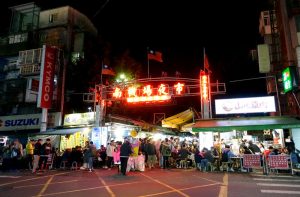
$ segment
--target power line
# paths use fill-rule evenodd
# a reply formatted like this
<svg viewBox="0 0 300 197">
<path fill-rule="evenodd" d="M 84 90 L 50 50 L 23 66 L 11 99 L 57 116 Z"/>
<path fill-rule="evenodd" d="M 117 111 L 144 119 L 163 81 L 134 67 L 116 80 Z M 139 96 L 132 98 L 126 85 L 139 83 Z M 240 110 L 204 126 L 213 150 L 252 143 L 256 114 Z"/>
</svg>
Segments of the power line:
<svg viewBox="0 0 300 197">
<path fill-rule="evenodd" d="M 107 4 L 108 4 L 109 0 L 105 0 L 107 1 L 105 2 L 104 3 L 97 11 L 94 15 L 93 18 L 95 18 L 104 8 Z"/>
</svg>

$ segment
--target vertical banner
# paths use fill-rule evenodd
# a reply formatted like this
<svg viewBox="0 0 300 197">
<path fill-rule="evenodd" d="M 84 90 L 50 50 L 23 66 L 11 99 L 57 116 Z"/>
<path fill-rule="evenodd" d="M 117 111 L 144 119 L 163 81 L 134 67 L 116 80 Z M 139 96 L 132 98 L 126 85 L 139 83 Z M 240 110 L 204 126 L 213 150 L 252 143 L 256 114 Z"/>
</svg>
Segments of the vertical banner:
<svg viewBox="0 0 300 197">
<path fill-rule="evenodd" d="M 41 65 L 40 74 L 40 78 L 39 91 L 38 96 L 37 107 L 49 109 L 51 106 L 53 94 L 54 82 L 55 66 L 57 50 L 56 48 L 44 45 L 43 48 Z"/>
</svg>

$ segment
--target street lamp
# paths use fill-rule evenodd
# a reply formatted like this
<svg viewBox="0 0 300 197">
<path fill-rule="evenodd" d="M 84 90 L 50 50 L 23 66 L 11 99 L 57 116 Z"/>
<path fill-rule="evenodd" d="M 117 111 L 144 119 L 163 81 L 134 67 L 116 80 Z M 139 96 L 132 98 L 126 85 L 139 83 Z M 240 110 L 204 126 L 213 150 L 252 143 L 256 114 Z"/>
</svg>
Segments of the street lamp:
<svg viewBox="0 0 300 197">
<path fill-rule="evenodd" d="M 125 73 L 121 73 L 117 79 L 116 80 L 117 83 L 121 83 L 126 82 L 129 80 L 126 74 Z"/>
</svg>

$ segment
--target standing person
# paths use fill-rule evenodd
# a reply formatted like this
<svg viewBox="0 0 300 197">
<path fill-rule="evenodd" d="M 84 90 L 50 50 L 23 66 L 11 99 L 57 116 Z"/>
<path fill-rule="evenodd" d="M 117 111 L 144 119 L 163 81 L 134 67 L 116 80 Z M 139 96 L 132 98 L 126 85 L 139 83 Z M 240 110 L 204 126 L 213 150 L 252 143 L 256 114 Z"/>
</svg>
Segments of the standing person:
<svg viewBox="0 0 300 197">
<path fill-rule="evenodd" d="M 20 168 L 20 161 L 23 156 L 23 147 L 19 140 L 20 139 L 15 139 L 11 148 L 12 153 L 11 154 L 12 162 L 12 166 L 14 170 Z"/>
<path fill-rule="evenodd" d="M 88 158 L 88 164 L 89 172 L 92 172 L 93 168 L 93 160 L 95 156 L 96 158 L 97 152 L 96 147 L 93 143 L 93 141 L 90 141 L 89 149 L 87 150 Z"/>
<path fill-rule="evenodd" d="M 37 168 L 38 168 L 40 156 L 41 154 L 42 145 L 41 142 L 42 144 L 42 139 L 37 139 L 39 140 L 35 143 L 34 150 L 34 162 L 33 164 L 32 173 L 35 173 Z"/>
<path fill-rule="evenodd" d="M 45 169 L 47 165 L 47 162 L 51 152 L 52 148 L 51 142 L 50 138 L 47 138 L 45 143 L 42 145 L 41 150 L 40 160 L 39 165 L 41 170 Z"/>
<path fill-rule="evenodd" d="M 249 146 L 248 147 L 254 155 L 256 153 L 261 153 L 261 151 L 259 147 L 255 144 L 254 144 L 252 140 L 249 141 Z"/>
<path fill-rule="evenodd" d="M 129 142 L 129 139 L 127 138 L 123 139 L 125 140 L 123 144 L 121 145 L 120 152 L 121 168 L 121 172 L 125 177 L 126 175 L 127 164 L 129 156 L 129 155 L 133 153 L 132 148 Z"/>
<path fill-rule="evenodd" d="M 27 165 L 30 171 L 31 169 L 32 171 L 33 165 L 33 160 L 34 146 L 35 142 L 34 139 L 31 139 L 31 141 L 30 139 L 26 145 L 26 153 L 27 153 L 26 157 Z"/>
<path fill-rule="evenodd" d="M 120 164 L 120 150 L 122 143 L 121 142 L 117 142 L 117 144 L 114 150 L 113 155 L 114 161 L 113 159 L 114 163 L 115 164 Z"/>
<path fill-rule="evenodd" d="M 162 142 L 161 147 L 161 153 L 163 157 L 163 169 L 164 169 L 168 168 L 169 170 L 169 158 L 171 155 L 171 144 L 169 142 L 168 138 L 165 138 L 165 141 Z"/>
<path fill-rule="evenodd" d="M 111 140 L 110 145 L 109 143 L 106 149 L 107 159 L 108 157 L 107 161 L 107 164 L 108 170 L 111 170 L 111 168 L 113 161 L 113 154 L 115 147 L 114 140 Z"/>
<path fill-rule="evenodd" d="M 83 149 L 83 166 L 79 168 L 82 170 L 84 170 L 88 168 L 88 163 L 89 157 L 88 153 L 89 145 L 89 141 L 87 141 L 86 140 L 85 145 Z"/>
<path fill-rule="evenodd" d="M 102 144 L 99 152 L 101 160 L 100 164 L 102 168 L 103 166 L 103 169 L 106 163 L 106 156 L 107 158 L 106 149 L 104 146 L 104 144 L 103 146 Z"/>
<path fill-rule="evenodd" d="M 154 144 L 154 141 L 152 140 L 150 140 L 149 144 L 148 142 L 146 147 L 145 145 L 145 152 L 148 156 L 148 161 L 147 159 L 149 169 L 154 168 L 154 167 L 156 160 L 156 148 Z"/>
</svg>

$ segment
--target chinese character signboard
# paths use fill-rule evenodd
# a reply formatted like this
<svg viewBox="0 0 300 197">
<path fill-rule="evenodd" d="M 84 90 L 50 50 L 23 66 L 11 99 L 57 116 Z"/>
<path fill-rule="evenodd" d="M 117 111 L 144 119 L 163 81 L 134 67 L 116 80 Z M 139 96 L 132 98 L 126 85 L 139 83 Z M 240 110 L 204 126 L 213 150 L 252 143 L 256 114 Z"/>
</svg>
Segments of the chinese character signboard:
<svg viewBox="0 0 300 197">
<path fill-rule="evenodd" d="M 113 91 L 112 96 L 115 99 L 123 99 L 127 100 L 128 103 L 147 102 L 167 101 L 171 99 L 171 95 L 169 91 L 169 85 L 167 84 L 160 84 L 156 86 L 149 85 L 145 85 L 141 87 L 131 86 L 121 89 L 120 87 L 116 87 Z M 175 91 L 174 89 L 174 94 L 179 95 L 183 94 L 184 90 L 184 84 L 182 83 L 176 83 L 178 84 L 174 85 Z"/>
<path fill-rule="evenodd" d="M 290 92 L 290 91 L 298 89 L 298 84 L 297 71 L 295 66 L 291 66 L 286 68 L 282 71 L 282 77 L 283 87 L 284 93 Z"/>
<path fill-rule="evenodd" d="M 204 74 L 206 73 L 202 71 L 200 74 L 200 81 L 201 97 L 203 100 L 207 100 L 209 96 L 209 86 L 208 75 Z"/>
<path fill-rule="evenodd" d="M 282 155 L 269 155 L 268 161 L 269 165 L 270 168 L 275 169 L 287 169 L 289 168 L 288 161 L 288 156 Z"/>
<path fill-rule="evenodd" d="M 246 168 L 260 168 L 261 166 L 261 156 L 259 155 L 244 154 L 243 157 L 243 167 Z"/>
</svg>

